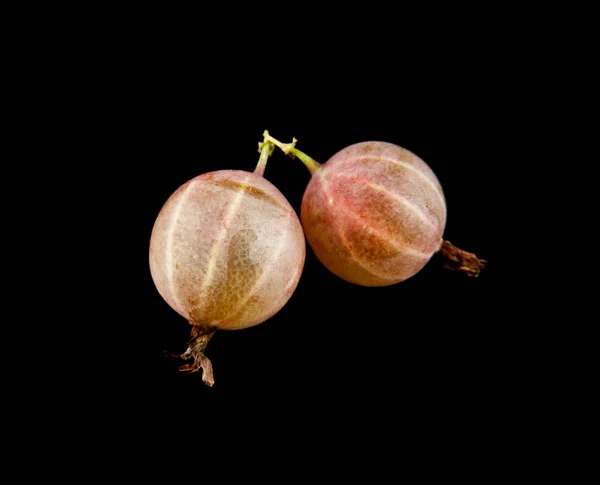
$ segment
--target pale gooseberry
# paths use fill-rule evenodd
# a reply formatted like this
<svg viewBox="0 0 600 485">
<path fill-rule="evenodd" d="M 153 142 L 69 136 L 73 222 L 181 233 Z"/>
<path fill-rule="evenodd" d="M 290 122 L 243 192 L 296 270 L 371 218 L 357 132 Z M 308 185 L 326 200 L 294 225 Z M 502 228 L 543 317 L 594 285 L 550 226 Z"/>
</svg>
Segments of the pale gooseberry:
<svg viewBox="0 0 600 485">
<path fill-rule="evenodd" d="M 305 239 L 299 218 L 287 200 L 276 187 L 263 177 L 266 161 L 274 148 L 270 141 L 259 144 L 261 155 L 254 173 L 238 170 L 224 170 L 206 173 L 192 179 L 181 186 L 170 196 L 160 211 L 152 229 L 149 255 L 151 276 L 158 291 L 165 301 L 192 325 L 192 336 L 188 349 L 181 357 L 194 359 L 181 370 L 196 371 L 202 369 L 204 382 L 212 386 L 214 382 L 212 365 L 204 353 L 208 342 L 216 330 L 240 330 L 262 323 L 277 313 L 289 300 L 296 288 L 302 273 L 305 257 Z"/>
</svg>

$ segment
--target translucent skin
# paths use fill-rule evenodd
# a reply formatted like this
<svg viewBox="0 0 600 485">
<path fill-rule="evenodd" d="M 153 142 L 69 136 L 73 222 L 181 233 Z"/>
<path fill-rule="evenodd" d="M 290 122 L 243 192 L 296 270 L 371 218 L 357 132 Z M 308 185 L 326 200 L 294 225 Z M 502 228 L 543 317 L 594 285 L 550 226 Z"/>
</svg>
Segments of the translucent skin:
<svg viewBox="0 0 600 485">
<path fill-rule="evenodd" d="M 365 142 L 352 145 L 340 151 L 314 172 L 303 197 L 301 217 L 306 237 L 319 260 L 332 272 L 346 281 L 365 286 L 387 286 L 406 280 L 422 269 L 441 245 L 446 219 L 446 205 L 442 189 L 436 176 L 425 162 L 411 152 L 393 144 L 382 142 Z"/>
<path fill-rule="evenodd" d="M 170 306 L 192 324 L 228 330 L 242 329 L 261 323 L 277 313 L 287 302 L 297 287 L 303 268 L 305 256 L 305 239 L 299 219 L 289 203 L 276 187 L 262 177 L 245 171 L 225 170 L 203 174 L 191 180 L 175 191 L 163 206 L 154 224 L 150 245 L 150 269 L 153 280 L 160 294 Z"/>
</svg>

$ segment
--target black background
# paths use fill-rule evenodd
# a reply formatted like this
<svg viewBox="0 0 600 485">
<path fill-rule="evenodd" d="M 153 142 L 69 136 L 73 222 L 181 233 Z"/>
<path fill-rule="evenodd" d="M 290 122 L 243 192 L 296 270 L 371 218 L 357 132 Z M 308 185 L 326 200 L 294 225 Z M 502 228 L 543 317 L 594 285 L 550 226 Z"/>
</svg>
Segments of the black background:
<svg viewBox="0 0 600 485">
<path fill-rule="evenodd" d="M 96 118 L 82 141 L 95 160 L 85 177 L 99 189 L 88 209 L 96 212 L 89 239 L 99 248 L 86 256 L 94 262 L 94 299 L 82 283 L 85 330 L 72 333 L 64 378 L 86 403 L 101 404 L 104 414 L 152 433 L 182 432 L 191 423 L 219 423 L 254 416 L 249 422 L 301 427 L 321 418 L 345 428 L 351 415 L 355 426 L 372 427 L 427 423 L 455 429 L 469 425 L 477 435 L 481 422 L 497 428 L 506 424 L 525 384 L 514 375 L 524 345 L 511 308 L 520 296 L 510 287 L 505 249 L 514 243 L 506 227 L 512 172 L 506 169 L 521 133 L 512 93 L 520 88 L 495 45 L 464 57 L 464 48 L 435 45 L 435 57 L 366 49 L 346 44 L 306 45 L 300 40 L 290 48 L 290 56 L 272 54 L 254 43 L 226 53 L 185 47 L 185 36 L 168 39 L 133 39 L 118 47 L 118 54 L 80 75 L 91 81 L 78 109 Z M 478 280 L 444 270 L 437 256 L 410 280 L 384 288 L 366 288 L 347 283 L 325 270 L 308 247 L 304 271 L 296 292 L 277 316 L 244 331 L 217 331 L 206 351 L 214 366 L 215 387 L 204 386 L 200 375 L 179 372 L 180 361 L 172 356 L 186 350 L 190 324 L 165 303 L 152 283 L 147 257 L 153 224 L 163 204 L 179 186 L 203 172 L 230 169 L 253 171 L 259 156 L 257 149 L 265 129 L 284 142 L 296 136 L 299 148 L 321 163 L 349 144 L 376 139 L 397 144 L 419 155 L 435 172 L 443 188 L 449 213 L 444 238 L 490 262 Z M 264 173 L 298 211 L 310 175 L 301 163 L 275 151 Z M 79 367 L 83 339 L 88 349 L 85 366 Z"/>
<path fill-rule="evenodd" d="M 131 86 L 132 100 L 124 115 L 131 125 L 123 134 L 130 152 L 123 154 L 122 168 L 130 177 L 126 190 L 127 277 L 121 317 L 111 322 L 115 337 L 134 346 L 137 366 L 118 375 L 121 379 L 166 405 L 183 398 L 188 405 L 204 407 L 260 403 L 278 408 L 292 405 L 336 407 L 343 403 L 389 407 L 403 402 L 421 409 L 477 409 L 481 412 L 500 399 L 499 390 L 505 386 L 511 327 L 500 315 L 506 303 L 497 298 L 501 288 L 499 254 L 503 235 L 497 231 L 497 183 L 502 156 L 494 120 L 502 104 L 483 79 L 475 81 L 461 77 L 454 82 L 445 70 L 402 84 L 383 69 L 363 79 L 354 79 L 337 65 L 319 73 L 324 82 L 292 72 L 274 75 L 256 79 L 261 71 L 257 66 L 203 81 L 202 89 L 196 89 L 197 80 L 176 69 L 169 76 L 159 74 L 147 83 Z M 322 163 L 348 144 L 371 140 L 391 141 L 414 152 L 429 164 L 442 184 L 449 209 L 445 238 L 491 262 L 478 280 L 445 271 L 436 256 L 416 277 L 397 285 L 381 288 L 366 288 L 346 283 L 327 271 L 317 260 L 308 246 L 305 267 L 299 286 L 287 305 L 271 319 L 249 330 L 217 332 L 206 351 L 214 366 L 216 385 L 210 389 L 202 383 L 200 374 L 181 374 L 177 369 L 181 363 L 168 355 L 185 351 L 190 328 L 187 322 L 166 305 L 154 287 L 148 267 L 148 246 L 153 223 L 163 203 L 177 187 L 203 172 L 225 169 L 253 170 L 258 159 L 257 146 L 265 129 L 284 142 L 297 137 L 298 147 Z M 264 174 L 285 195 L 298 213 L 309 173 L 301 163 L 275 151 Z"/>
<path fill-rule="evenodd" d="M 299 464 L 285 469 L 286 477 L 323 462 L 352 474 L 363 464 L 371 480 L 382 464 L 401 474 L 407 450 L 426 464 L 420 470 L 472 472 L 474 462 L 487 467 L 486 475 L 507 471 L 507 465 L 530 459 L 533 437 L 551 436 L 538 390 L 557 375 L 541 351 L 560 354 L 564 346 L 543 346 L 551 331 L 540 311 L 557 307 L 530 279 L 540 264 L 540 233 L 552 251 L 557 222 L 543 226 L 541 215 L 564 209 L 561 196 L 541 200 L 535 194 L 550 166 L 537 152 L 548 140 L 535 140 L 536 113 L 557 122 L 553 92 L 545 83 L 559 71 L 572 72 L 554 61 L 556 49 L 532 28 L 557 24 L 511 9 L 436 6 L 418 14 L 389 12 L 371 5 L 326 12 L 288 5 L 293 11 L 223 5 L 225 12 L 167 12 L 164 6 L 80 13 L 55 11 L 60 19 L 24 17 L 28 28 L 10 45 L 30 44 L 28 56 L 13 52 L 19 64 L 11 73 L 24 92 L 6 92 L 19 107 L 10 124 L 21 132 L 19 166 L 27 171 L 25 200 L 13 199 L 4 214 L 26 207 L 29 196 L 41 195 L 43 204 L 21 221 L 35 232 L 28 242 L 16 225 L 7 234 L 28 250 L 21 260 L 8 254 L 19 265 L 35 257 L 36 267 L 21 272 L 26 302 L 17 307 L 26 317 L 10 321 L 32 335 L 7 342 L 4 350 L 17 349 L 7 373 L 17 377 L 17 387 L 5 397 L 20 408 L 15 416 L 29 429 L 16 428 L 29 456 L 32 444 L 44 452 L 61 451 L 57 443 L 64 438 L 78 456 L 99 460 L 88 470 L 113 474 L 119 457 L 137 473 L 158 470 L 168 452 L 193 451 L 196 459 L 168 465 L 171 482 L 181 469 L 202 477 L 209 469 L 226 478 L 248 451 L 263 453 L 261 438 Z M 258 159 L 257 146 L 265 129 L 284 142 L 296 136 L 299 148 L 321 163 L 348 144 L 371 140 L 393 142 L 414 152 L 432 167 L 444 190 L 448 212 L 445 239 L 490 261 L 478 280 L 444 270 L 437 256 L 411 280 L 386 288 L 365 288 L 346 283 L 325 270 L 308 247 L 305 266 L 298 288 L 285 307 L 270 320 L 246 330 L 217 332 L 206 351 L 214 366 L 216 384 L 209 389 L 198 374 L 181 373 L 173 356 L 186 349 L 190 325 L 162 300 L 152 281 L 147 258 L 152 227 L 162 205 L 179 186 L 203 172 L 225 169 L 253 170 Z M 282 191 L 297 212 L 310 174 L 301 163 L 274 152 L 264 176 Z M 205 458 L 211 449 L 228 461 L 221 467 Z M 274 464 L 267 453 L 253 464 L 263 470 Z M 533 195 L 527 204 L 516 196 L 520 188 Z M 551 69 L 534 75 L 545 58 Z M 536 290 L 546 301 L 531 305 Z M 47 272 L 37 267 L 38 259 L 50 264 Z M 524 180 L 527 170 L 535 174 L 532 184 Z M 569 158 L 559 158 L 559 176 Z M 341 447 L 341 463 L 331 456 Z M 290 444 L 309 445 L 293 452 Z M 19 181 L 7 177 L 7 189 Z M 53 460 L 64 474 L 63 460 Z M 560 232 L 568 218 L 558 220 Z"/>
</svg>

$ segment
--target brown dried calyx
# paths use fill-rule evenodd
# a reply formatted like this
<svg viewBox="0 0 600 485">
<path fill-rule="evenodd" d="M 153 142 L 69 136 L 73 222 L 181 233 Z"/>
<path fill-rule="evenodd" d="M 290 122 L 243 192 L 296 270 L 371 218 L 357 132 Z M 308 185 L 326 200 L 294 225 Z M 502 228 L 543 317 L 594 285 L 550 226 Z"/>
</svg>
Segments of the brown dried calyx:
<svg viewBox="0 0 600 485">
<path fill-rule="evenodd" d="M 439 252 L 439 253 L 444 259 L 443 265 L 444 267 L 453 271 L 460 271 L 471 277 L 478 277 L 482 269 L 486 267 L 488 261 L 479 258 L 474 254 L 460 249 L 458 248 L 448 241 L 444 240 Z"/>
<path fill-rule="evenodd" d="M 193 361 L 180 367 L 180 371 L 197 372 L 202 368 L 203 372 L 202 380 L 206 384 L 212 387 L 214 383 L 214 378 L 212 364 L 210 360 L 206 357 L 204 353 L 209 342 L 217 328 L 210 328 L 197 325 L 192 325 L 191 337 L 187 351 L 180 356 L 184 360 L 193 359 Z"/>
</svg>

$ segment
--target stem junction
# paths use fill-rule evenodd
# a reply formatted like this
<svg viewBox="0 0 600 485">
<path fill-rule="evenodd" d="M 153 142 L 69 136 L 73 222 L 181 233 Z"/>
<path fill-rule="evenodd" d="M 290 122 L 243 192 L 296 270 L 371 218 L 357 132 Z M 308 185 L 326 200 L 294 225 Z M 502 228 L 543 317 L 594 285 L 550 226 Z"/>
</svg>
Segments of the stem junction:
<svg viewBox="0 0 600 485">
<path fill-rule="evenodd" d="M 300 159 L 308 169 L 312 175 L 319 169 L 321 165 L 309 156 L 296 148 L 294 147 L 297 141 L 294 137 L 292 143 L 283 143 L 269 135 L 269 133 L 266 129 L 263 134 L 264 138 L 264 143 L 268 142 L 278 147 L 287 155 L 292 156 L 290 157 Z"/>
</svg>

